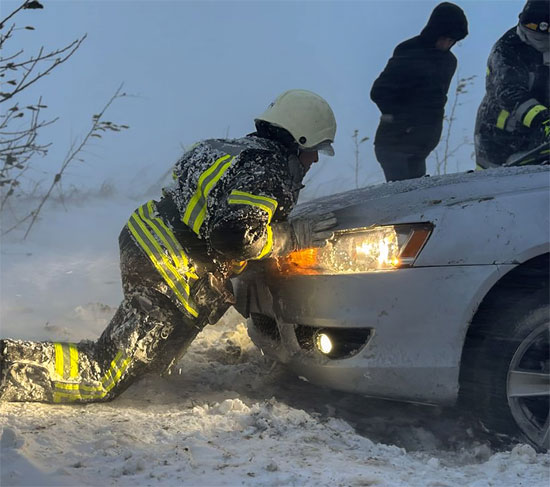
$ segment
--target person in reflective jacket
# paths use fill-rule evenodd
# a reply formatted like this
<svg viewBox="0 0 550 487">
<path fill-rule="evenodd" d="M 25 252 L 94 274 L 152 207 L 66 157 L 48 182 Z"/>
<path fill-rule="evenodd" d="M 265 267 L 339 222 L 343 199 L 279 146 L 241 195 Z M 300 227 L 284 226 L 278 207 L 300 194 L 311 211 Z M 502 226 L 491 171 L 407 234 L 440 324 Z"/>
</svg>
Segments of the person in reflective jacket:
<svg viewBox="0 0 550 487">
<path fill-rule="evenodd" d="M 494 45 L 488 58 L 486 82 L 486 93 L 478 110 L 475 131 L 476 164 L 481 168 L 495 167 L 508 163 L 549 140 L 550 130 L 550 4 L 548 0 L 529 0 L 519 16 L 518 24 L 506 32 Z"/>
<path fill-rule="evenodd" d="M 373 84 L 370 95 L 382 113 L 374 141 L 376 157 L 384 172 L 387 181 L 401 180 L 420 177 L 426 174 L 426 158 L 437 145 L 440 139 L 448 89 L 457 65 L 457 60 L 450 50 L 456 42 L 466 37 L 468 33 L 467 19 L 461 8 L 449 2 L 444 2 L 435 7 L 427 24 L 420 34 L 399 44 L 394 51 L 384 70 Z"/>
<path fill-rule="evenodd" d="M 304 90 L 290 90 L 279 96 L 255 122 L 257 132 L 238 139 L 213 139 L 202 141 L 185 153 L 175 166 L 173 185 L 163 189 L 163 196 L 157 201 L 149 201 L 135 210 L 120 233 L 120 263 L 124 298 L 110 323 L 97 341 L 74 343 L 32 342 L 8 339 L 0 340 L 0 399 L 8 401 L 32 401 L 65 403 L 105 401 L 115 397 L 145 372 L 165 372 L 178 360 L 205 325 L 215 323 L 233 302 L 229 278 L 244 267 L 248 260 L 268 258 L 287 253 L 295 249 L 321 245 L 333 235 L 330 230 L 336 223 L 334 215 L 328 214 L 316 221 L 297 220 L 289 223 L 286 219 L 297 201 L 303 178 L 321 150 L 333 156 L 332 144 L 336 130 L 334 114 L 326 101 L 314 93 Z"/>
</svg>

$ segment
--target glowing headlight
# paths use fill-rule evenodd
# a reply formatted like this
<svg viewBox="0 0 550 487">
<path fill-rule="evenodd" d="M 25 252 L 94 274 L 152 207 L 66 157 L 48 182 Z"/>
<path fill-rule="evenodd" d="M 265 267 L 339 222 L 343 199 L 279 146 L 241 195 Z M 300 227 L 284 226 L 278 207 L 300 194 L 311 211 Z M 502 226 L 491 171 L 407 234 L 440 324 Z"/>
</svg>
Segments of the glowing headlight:
<svg viewBox="0 0 550 487">
<path fill-rule="evenodd" d="M 334 238 L 321 248 L 311 248 L 293 252 L 287 256 L 277 259 L 278 271 L 284 274 L 346 274 L 361 273 L 393 269 L 412 266 L 417 257 L 431 234 L 433 226 L 427 223 L 417 224 L 383 226 L 336 232 Z"/>
</svg>

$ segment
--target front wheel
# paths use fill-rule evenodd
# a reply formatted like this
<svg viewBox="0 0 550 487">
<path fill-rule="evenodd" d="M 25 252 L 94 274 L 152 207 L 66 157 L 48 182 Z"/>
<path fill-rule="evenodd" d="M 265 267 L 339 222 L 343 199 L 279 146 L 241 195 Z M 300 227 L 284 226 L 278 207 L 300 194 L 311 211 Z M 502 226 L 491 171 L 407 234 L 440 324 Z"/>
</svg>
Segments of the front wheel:
<svg viewBox="0 0 550 487">
<path fill-rule="evenodd" d="M 550 426 L 549 422 L 550 402 L 550 309 L 547 285 L 527 294 L 500 296 L 496 306 L 481 313 L 482 324 L 468 338 L 464 351 L 461 375 L 461 392 L 469 408 L 475 412 L 483 425 L 498 438 L 509 438 L 527 441 L 540 451 L 550 450 Z"/>
<path fill-rule="evenodd" d="M 532 315 L 534 328 L 518 345 L 509 365 L 506 386 L 506 392 L 509 409 L 512 416 L 519 429 L 529 441 L 542 450 L 550 449 L 549 422 L 550 398 L 550 332 L 549 307 L 545 306 Z"/>
</svg>

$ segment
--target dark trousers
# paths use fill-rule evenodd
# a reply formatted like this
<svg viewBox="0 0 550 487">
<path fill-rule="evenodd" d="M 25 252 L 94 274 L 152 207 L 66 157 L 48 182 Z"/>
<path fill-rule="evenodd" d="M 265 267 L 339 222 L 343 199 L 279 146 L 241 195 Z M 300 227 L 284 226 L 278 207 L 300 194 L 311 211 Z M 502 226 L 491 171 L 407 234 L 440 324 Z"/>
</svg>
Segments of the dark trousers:
<svg viewBox="0 0 550 487">
<path fill-rule="evenodd" d="M 121 234 L 121 270 L 124 298 L 110 323 L 97 341 L 85 341 L 78 343 L 33 342 L 16 340 L 0 340 L 0 399 L 8 401 L 29 401 L 67 403 L 98 402 L 113 399 L 142 375 L 149 372 L 163 373 L 179 360 L 196 336 L 212 318 L 212 312 L 217 318 L 230 306 L 216 297 L 204 279 L 197 282 L 196 287 L 205 294 L 198 318 L 189 316 L 178 306 L 168 292 L 166 285 L 147 257 L 133 241 L 125 228 Z"/>
<path fill-rule="evenodd" d="M 377 159 L 381 166 L 385 175 L 386 181 L 396 181 L 423 177 L 426 173 L 426 169 L 425 156 L 412 153 L 401 152 L 392 148 L 375 144 L 375 152 Z"/>
</svg>

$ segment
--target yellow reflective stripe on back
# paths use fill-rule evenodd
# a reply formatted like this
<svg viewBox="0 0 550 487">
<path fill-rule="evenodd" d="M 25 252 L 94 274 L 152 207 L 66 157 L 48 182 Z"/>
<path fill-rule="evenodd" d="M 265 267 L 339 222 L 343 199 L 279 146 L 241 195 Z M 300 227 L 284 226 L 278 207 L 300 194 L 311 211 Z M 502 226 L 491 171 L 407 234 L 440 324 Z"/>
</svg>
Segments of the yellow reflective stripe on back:
<svg viewBox="0 0 550 487">
<path fill-rule="evenodd" d="M 201 174 L 198 181 L 196 190 L 189 202 L 184 213 L 182 220 L 185 223 L 198 235 L 201 226 L 205 218 L 207 206 L 207 197 L 212 188 L 219 180 L 231 165 L 235 157 L 227 154 L 217 159 L 207 170 Z"/>
<path fill-rule="evenodd" d="M 194 317 L 198 317 L 198 311 L 193 307 L 189 301 L 190 291 L 189 285 L 178 272 L 170 263 L 152 234 L 147 229 L 145 225 L 141 220 L 138 214 L 134 212 L 128 222 L 128 227 L 133 235 L 149 257 L 153 264 L 188 312 Z M 140 230 L 150 243 L 146 243 L 140 234 Z M 139 229 L 132 224 L 132 218 Z M 182 289 L 178 289 L 180 285 Z"/>
<path fill-rule="evenodd" d="M 198 234 L 206 216 L 207 204 L 206 198 L 213 187 L 219 180 L 230 166 L 234 158 L 233 157 L 221 167 L 221 168 L 212 178 L 206 185 L 204 191 L 204 204 L 200 210 L 197 219 L 193 225 L 193 231 Z"/>
<path fill-rule="evenodd" d="M 536 105 L 530 109 L 526 114 L 523 120 L 523 125 L 530 128 L 531 124 L 533 120 L 540 112 L 545 110 L 547 109 L 545 106 L 541 105 Z"/>
<path fill-rule="evenodd" d="M 501 110 L 497 119 L 496 126 L 496 127 L 500 129 L 504 129 L 505 127 L 506 122 L 510 114 L 509 112 L 505 110 Z"/>
</svg>

